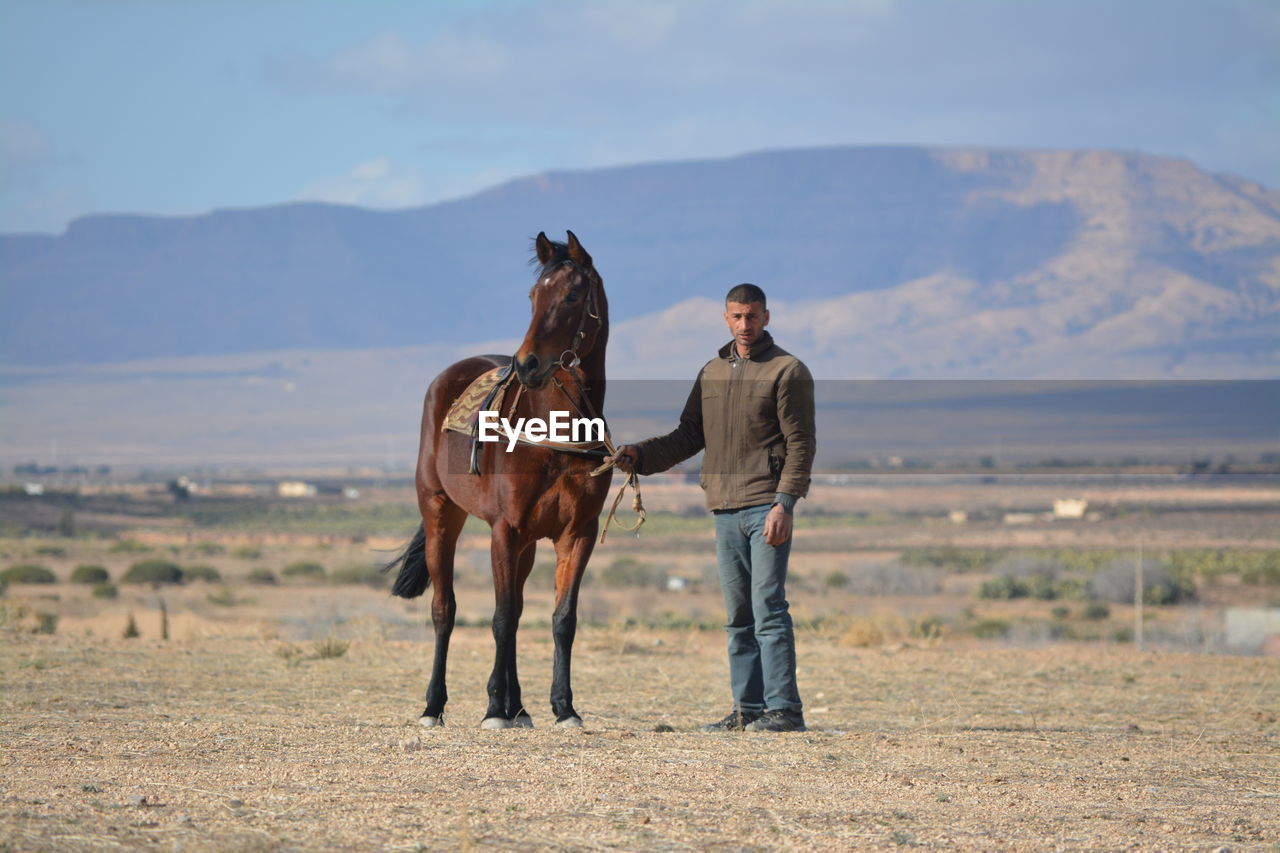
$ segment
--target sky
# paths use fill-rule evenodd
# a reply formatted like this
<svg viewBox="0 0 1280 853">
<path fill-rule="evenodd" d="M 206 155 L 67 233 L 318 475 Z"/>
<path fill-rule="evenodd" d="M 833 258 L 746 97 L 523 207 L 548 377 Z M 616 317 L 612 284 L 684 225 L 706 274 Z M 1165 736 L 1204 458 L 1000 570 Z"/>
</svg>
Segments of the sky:
<svg viewBox="0 0 1280 853">
<path fill-rule="evenodd" d="M 304 0 L 0 0 L 0 233 L 59 233 L 76 217 L 100 213 L 179 215 L 309 200 L 396 209 L 456 198 L 516 177 L 551 170 L 730 156 L 763 149 L 874 144 L 1130 149 L 1188 158 L 1202 167 L 1280 188 L 1280 6 L 1276 0 L 584 0 L 369 0 L 359 3 Z"/>
</svg>

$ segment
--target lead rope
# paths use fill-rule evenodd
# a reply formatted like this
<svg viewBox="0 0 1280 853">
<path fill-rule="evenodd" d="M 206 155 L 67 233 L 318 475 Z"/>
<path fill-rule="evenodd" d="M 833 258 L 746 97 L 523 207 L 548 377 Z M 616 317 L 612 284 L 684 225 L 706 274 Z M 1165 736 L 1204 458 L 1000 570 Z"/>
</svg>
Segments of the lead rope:
<svg viewBox="0 0 1280 853">
<path fill-rule="evenodd" d="M 600 544 L 605 542 L 610 524 L 614 522 L 617 510 L 627 487 L 632 486 L 634 493 L 631 510 L 637 514 L 637 522 L 630 527 L 619 521 L 618 526 L 628 532 L 637 532 L 646 521 L 647 515 L 643 505 L 638 476 L 634 470 L 627 473 L 627 477 L 614 499 L 601 531 Z M 598 476 L 615 467 L 614 457 L 617 449 L 613 442 L 606 421 L 603 442 L 610 458 L 590 472 L 591 476 Z M 581 417 L 599 417 L 584 411 L 567 391 L 559 379 L 553 376 L 552 380 Z M 590 410 L 594 410 L 575 372 L 562 362 L 561 367 L 567 370 L 579 389 L 584 405 Z"/>
</svg>

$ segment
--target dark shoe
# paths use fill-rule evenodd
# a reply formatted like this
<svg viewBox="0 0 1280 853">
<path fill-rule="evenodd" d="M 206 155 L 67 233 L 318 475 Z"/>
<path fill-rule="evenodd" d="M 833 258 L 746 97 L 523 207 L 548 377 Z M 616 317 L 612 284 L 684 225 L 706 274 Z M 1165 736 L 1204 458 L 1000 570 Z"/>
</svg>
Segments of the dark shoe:
<svg viewBox="0 0 1280 853">
<path fill-rule="evenodd" d="M 783 710 L 768 710 L 756 720 L 746 725 L 746 731 L 759 732 L 802 732 L 807 730 L 801 711 L 783 709 Z"/>
<path fill-rule="evenodd" d="M 708 732 L 719 732 L 742 731 L 761 717 L 760 712 L 745 712 L 735 709 L 719 721 L 704 725 L 701 731 Z"/>
</svg>

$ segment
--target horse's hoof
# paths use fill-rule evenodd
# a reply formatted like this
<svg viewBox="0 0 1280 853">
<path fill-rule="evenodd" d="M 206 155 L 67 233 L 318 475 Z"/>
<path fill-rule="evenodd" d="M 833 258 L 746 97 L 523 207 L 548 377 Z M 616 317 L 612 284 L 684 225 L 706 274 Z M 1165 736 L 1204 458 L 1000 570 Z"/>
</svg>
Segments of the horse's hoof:
<svg viewBox="0 0 1280 853">
<path fill-rule="evenodd" d="M 558 721 L 555 723 L 555 727 L 560 728 L 568 728 L 579 729 L 583 727 L 582 721 L 578 716 L 574 715 Z"/>
<path fill-rule="evenodd" d="M 505 718 L 497 717 L 487 717 L 482 721 L 481 726 L 482 729 L 496 730 L 512 728 L 512 721 Z"/>
<path fill-rule="evenodd" d="M 528 714 L 520 714 L 511 719 L 511 728 L 526 728 L 531 729 L 535 727 L 531 718 Z"/>
<path fill-rule="evenodd" d="M 442 716 L 434 716 L 424 715 L 419 718 L 418 722 L 420 726 L 427 728 L 444 727 L 444 721 Z"/>
</svg>

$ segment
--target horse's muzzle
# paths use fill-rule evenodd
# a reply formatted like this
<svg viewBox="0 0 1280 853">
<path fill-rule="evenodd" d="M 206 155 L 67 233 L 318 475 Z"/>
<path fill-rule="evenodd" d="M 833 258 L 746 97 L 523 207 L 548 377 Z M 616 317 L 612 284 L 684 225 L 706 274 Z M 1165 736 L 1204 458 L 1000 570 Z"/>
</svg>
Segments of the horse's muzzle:
<svg viewBox="0 0 1280 853">
<path fill-rule="evenodd" d="M 517 358 L 515 362 L 515 370 L 517 378 L 525 387 L 531 390 L 537 390 L 545 384 L 547 377 L 553 368 L 555 364 L 544 364 L 537 355 L 532 353 L 522 360 Z"/>
</svg>

